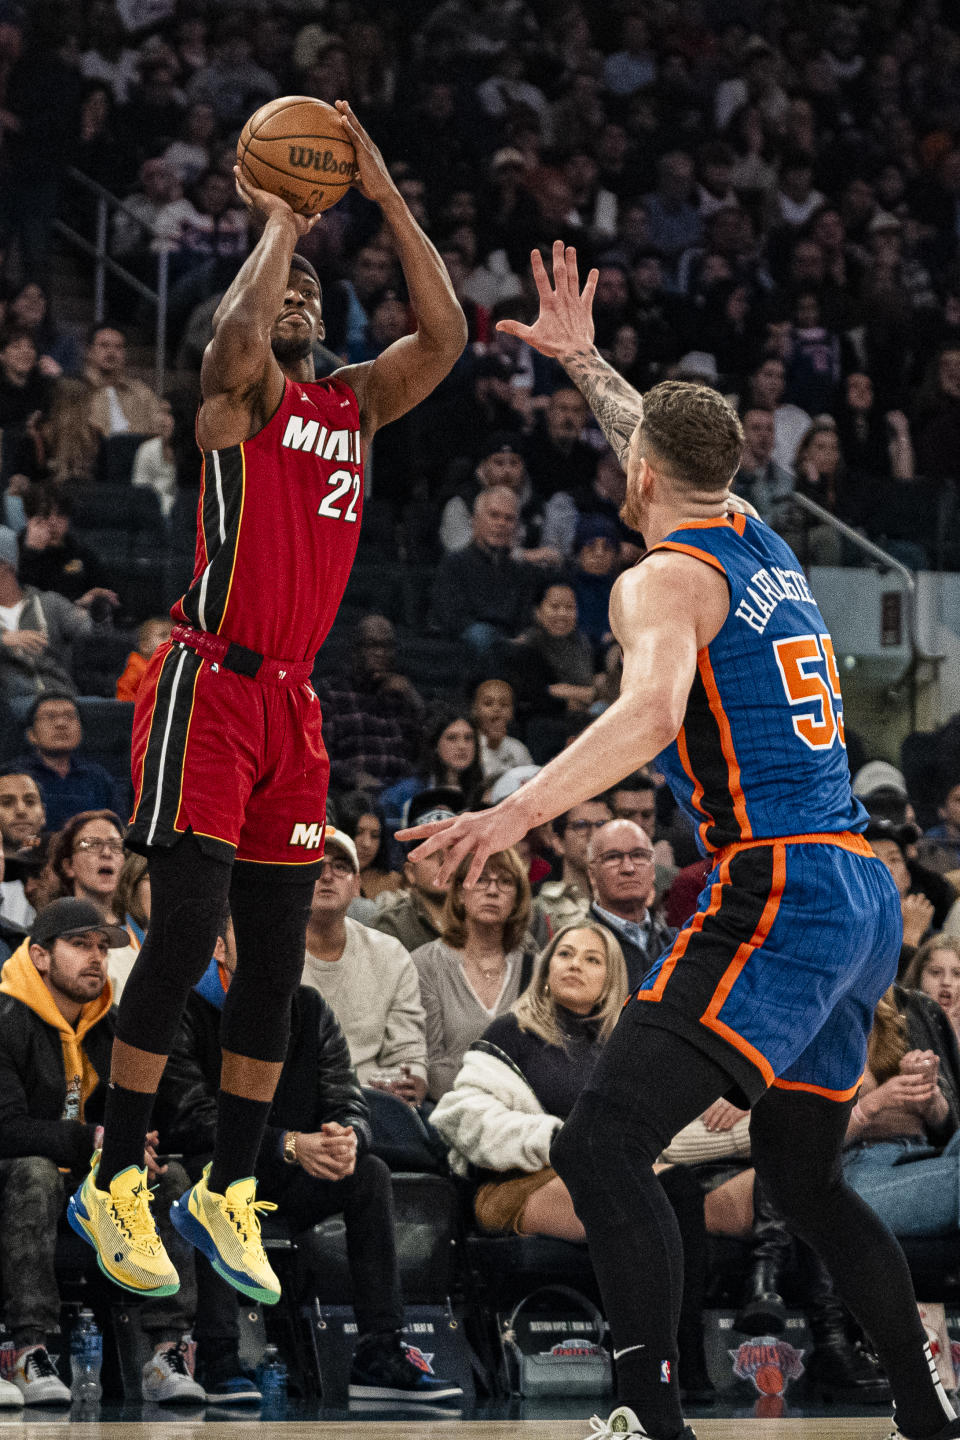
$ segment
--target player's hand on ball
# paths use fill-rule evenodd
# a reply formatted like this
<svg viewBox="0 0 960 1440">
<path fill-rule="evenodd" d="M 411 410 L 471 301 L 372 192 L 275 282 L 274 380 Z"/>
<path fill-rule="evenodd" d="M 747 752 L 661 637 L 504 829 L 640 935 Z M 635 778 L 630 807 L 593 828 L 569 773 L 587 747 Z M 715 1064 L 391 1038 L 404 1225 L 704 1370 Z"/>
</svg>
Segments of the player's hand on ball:
<svg viewBox="0 0 960 1440">
<path fill-rule="evenodd" d="M 354 145 L 357 163 L 357 174 L 353 185 L 367 198 L 380 204 L 398 193 L 395 183 L 392 179 L 379 149 L 354 114 L 348 102 L 338 99 L 334 104 L 341 117 L 344 129 Z"/>
<path fill-rule="evenodd" d="M 540 300 L 540 314 L 532 327 L 513 320 L 500 320 L 496 327 L 498 331 L 516 336 L 541 353 L 554 358 L 592 348 L 594 337 L 592 303 L 599 273 L 595 268 L 590 271 L 581 293 L 576 250 L 558 240 L 553 245 L 553 286 L 539 251 L 532 251 L 531 265 Z"/>
<path fill-rule="evenodd" d="M 237 194 L 247 209 L 256 225 L 262 229 L 271 215 L 278 214 L 286 216 L 294 223 L 299 238 L 306 235 L 322 216 L 318 215 L 304 215 L 294 212 L 290 205 L 280 197 L 254 186 L 244 175 L 238 164 L 233 169 Z"/>
</svg>

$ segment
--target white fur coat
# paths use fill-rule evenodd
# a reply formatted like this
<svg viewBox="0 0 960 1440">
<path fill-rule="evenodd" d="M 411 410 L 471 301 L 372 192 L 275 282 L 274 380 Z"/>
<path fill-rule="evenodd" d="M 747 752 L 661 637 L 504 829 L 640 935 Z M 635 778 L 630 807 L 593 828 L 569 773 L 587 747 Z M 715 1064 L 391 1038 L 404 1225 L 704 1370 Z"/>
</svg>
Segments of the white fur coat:
<svg viewBox="0 0 960 1440">
<path fill-rule="evenodd" d="M 451 1148 L 448 1157 L 453 1172 L 464 1176 L 471 1165 L 493 1171 L 521 1170 L 532 1173 L 548 1166 L 551 1141 L 563 1121 L 545 1113 L 521 1071 L 494 1047 L 482 1044 L 469 1049 L 451 1090 L 442 1096 L 429 1119 Z"/>
</svg>

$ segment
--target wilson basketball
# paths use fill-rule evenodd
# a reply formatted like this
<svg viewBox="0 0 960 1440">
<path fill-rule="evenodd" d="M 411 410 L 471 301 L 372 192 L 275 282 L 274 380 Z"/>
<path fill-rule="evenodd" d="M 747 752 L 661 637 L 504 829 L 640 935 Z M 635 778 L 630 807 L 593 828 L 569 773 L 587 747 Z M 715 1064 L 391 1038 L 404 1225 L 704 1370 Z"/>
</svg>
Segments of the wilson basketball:
<svg viewBox="0 0 960 1440">
<path fill-rule="evenodd" d="M 245 123 L 238 142 L 237 155 L 242 174 L 255 186 L 283 198 L 297 213 L 312 215 L 330 208 L 342 198 L 357 173 L 355 149 L 334 106 L 307 96 L 284 96 L 261 107 Z"/>
</svg>

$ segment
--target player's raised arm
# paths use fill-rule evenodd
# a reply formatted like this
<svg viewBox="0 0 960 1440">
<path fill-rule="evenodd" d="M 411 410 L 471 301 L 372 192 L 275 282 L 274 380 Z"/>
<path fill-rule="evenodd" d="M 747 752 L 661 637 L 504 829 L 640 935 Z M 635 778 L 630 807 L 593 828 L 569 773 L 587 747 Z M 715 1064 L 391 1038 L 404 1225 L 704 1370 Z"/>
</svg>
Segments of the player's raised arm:
<svg viewBox="0 0 960 1440">
<path fill-rule="evenodd" d="M 467 332 L 466 321 L 441 258 L 413 216 L 388 171 L 382 155 L 345 101 L 335 103 L 356 150 L 358 174 L 355 184 L 366 197 L 378 203 L 394 237 L 417 326 L 416 332 L 391 344 L 375 360 L 337 372 L 355 389 L 360 405 L 364 438 L 369 438 L 375 430 L 404 414 L 430 394 L 448 373 L 466 346 Z"/>
<path fill-rule="evenodd" d="M 655 555 L 620 578 L 611 597 L 611 627 L 624 652 L 624 674 L 619 698 L 529 782 L 494 808 L 398 832 L 398 840 L 426 839 L 410 857 L 419 861 L 440 850 L 446 853 L 440 881 L 451 878 L 459 863 L 468 853 L 474 856 L 467 883 L 476 881 L 488 856 L 517 842 L 533 827 L 606 790 L 635 768 L 648 762 L 675 739 L 681 727 L 700 649 L 709 644 L 724 623 L 729 607 L 729 592 L 725 578 L 696 559 L 675 553 Z"/>
<path fill-rule="evenodd" d="M 283 376 L 271 350 L 270 331 L 282 306 L 290 272 L 290 261 L 297 243 L 313 226 L 319 217 L 297 215 L 283 199 L 252 186 L 235 167 L 237 190 L 256 224 L 262 227 L 262 234 L 220 302 L 213 320 L 213 337 L 205 351 L 201 373 L 201 391 L 205 403 L 221 398 L 238 409 L 250 409 L 250 394 L 260 386 L 273 384 L 276 395 L 264 397 L 268 408 L 276 407 L 283 385 Z"/>
<path fill-rule="evenodd" d="M 520 338 L 545 355 L 557 359 L 588 402 L 624 470 L 631 436 L 643 417 L 642 396 L 602 358 L 595 346 L 592 303 L 599 272 L 591 269 L 581 293 L 576 250 L 556 240 L 553 247 L 553 285 L 539 251 L 532 251 L 532 269 L 540 300 L 540 314 L 532 327 L 510 319 L 498 322 L 497 329 Z"/>
</svg>

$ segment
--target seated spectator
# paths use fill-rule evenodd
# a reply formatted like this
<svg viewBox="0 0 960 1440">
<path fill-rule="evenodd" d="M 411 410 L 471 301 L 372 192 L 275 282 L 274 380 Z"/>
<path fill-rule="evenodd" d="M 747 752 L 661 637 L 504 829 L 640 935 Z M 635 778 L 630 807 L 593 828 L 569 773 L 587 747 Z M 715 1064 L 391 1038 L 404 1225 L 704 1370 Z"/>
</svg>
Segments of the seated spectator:
<svg viewBox="0 0 960 1440">
<path fill-rule="evenodd" d="M 345 1035 L 360 1084 L 367 1084 L 377 1071 L 396 1072 L 387 1089 L 410 1104 L 420 1104 L 426 1092 L 427 1062 L 424 1013 L 420 998 L 417 973 L 408 953 L 398 940 L 347 917 L 350 902 L 359 895 L 359 863 L 355 845 L 348 836 L 328 825 L 325 831 L 325 853 L 316 885 L 308 924 L 303 984 L 320 992 L 336 1014 Z"/>
<path fill-rule="evenodd" d="M 51 837 L 48 855 L 48 867 L 56 882 L 60 896 L 73 896 L 95 905 L 109 924 L 123 926 L 125 921 L 124 901 L 117 894 L 123 863 L 123 826 L 117 815 L 108 810 L 82 812 L 72 817 L 63 829 Z M 139 952 L 140 943 L 132 934 L 128 934 L 126 947 L 111 949 L 109 972 L 115 1000 L 119 998 Z"/>
<path fill-rule="evenodd" d="M 588 1082 L 627 996 L 626 970 L 618 944 L 605 926 L 566 925 L 537 958 L 530 982 L 507 1012 L 492 1021 L 466 1052 L 460 1069 L 430 1118 L 449 1145 L 451 1168 L 478 1181 L 473 1210 L 482 1230 L 495 1234 L 545 1235 L 583 1244 L 585 1236 L 566 1187 L 550 1165 L 550 1144 Z M 711 1389 L 704 1358 L 701 1315 L 706 1273 L 706 1239 L 703 1194 L 692 1173 L 679 1167 L 660 1176 L 682 1224 L 686 1272 L 680 1340 L 680 1377 L 685 1389 Z"/>
<path fill-rule="evenodd" d="M 71 696 L 77 692 L 71 675 L 72 647 L 75 641 L 94 633 L 95 623 L 90 612 L 97 596 L 87 600 L 84 606 L 75 605 L 59 594 L 22 587 L 17 577 L 19 558 L 17 538 L 11 530 L 0 526 L 0 695 L 20 718 L 39 696 L 57 691 Z"/>
<path fill-rule="evenodd" d="M 786 378 L 784 361 L 778 356 L 772 355 L 766 358 L 748 379 L 747 408 L 768 409 L 774 416 L 775 436 L 773 459 L 782 467 L 789 470 L 794 467 L 798 444 L 810 427 L 811 417 L 797 405 L 783 403 Z"/>
<path fill-rule="evenodd" d="M 614 817 L 607 798 L 601 796 L 577 805 L 553 820 L 552 827 L 562 860 L 560 879 L 543 881 L 538 891 L 538 899 L 546 912 L 553 934 L 557 933 L 562 927 L 585 920 L 590 907 L 592 892 L 587 866 L 587 853 L 592 836 Z"/>
<path fill-rule="evenodd" d="M 500 638 L 512 638 L 527 624 L 538 578 L 537 568 L 515 560 L 512 553 L 519 515 L 518 500 L 510 489 L 500 486 L 481 491 L 473 505 L 473 540 L 465 549 L 443 555 L 436 572 L 432 589 L 428 625 L 434 633 L 463 640 L 481 655 Z"/>
<path fill-rule="evenodd" d="M 812 415 L 833 409 L 836 399 L 841 376 L 841 337 L 823 323 L 820 301 L 816 291 L 804 290 L 796 295 L 790 332 L 785 349 L 787 403 L 794 403 Z"/>
<path fill-rule="evenodd" d="M 79 710 L 72 696 L 51 691 L 37 700 L 29 713 L 26 735 L 32 750 L 11 762 L 19 772 L 33 778 L 42 797 L 49 830 L 59 830 L 80 812 L 99 809 L 118 810 L 116 782 L 102 766 L 79 755 L 83 739 Z"/>
<path fill-rule="evenodd" d="M 519 438 L 507 432 L 493 433 L 481 447 L 479 461 L 472 477 L 447 502 L 442 513 L 439 532 L 442 549 L 448 553 L 463 550 L 470 544 L 473 536 L 472 510 L 477 497 L 483 490 L 502 486 L 514 492 L 519 506 L 518 530 L 513 555 L 517 560 L 542 566 L 556 566 L 570 550 L 576 521 L 575 507 L 569 495 L 560 490 L 546 501 L 534 495 L 526 470 Z"/>
<path fill-rule="evenodd" d="M 185 208 L 179 203 L 162 208 L 154 226 L 158 245 L 168 250 L 172 287 L 171 302 L 178 287 L 188 276 L 191 282 L 191 298 L 185 309 L 185 314 L 209 291 L 229 280 L 246 254 L 248 246 L 248 219 L 246 210 L 239 204 L 232 180 L 215 169 L 209 169 L 196 181 Z"/>
<path fill-rule="evenodd" d="M 332 780 L 341 788 L 360 788 L 376 792 L 410 773 L 419 748 L 423 725 L 424 705 L 411 682 L 396 669 L 396 631 L 387 618 L 373 613 L 359 620 L 354 635 L 352 667 L 348 674 L 322 677 L 316 687 L 324 718 L 324 742 L 330 758 Z"/>
<path fill-rule="evenodd" d="M 533 624 L 520 634 L 514 661 L 518 685 L 522 676 L 526 677 L 524 687 L 529 697 L 539 688 L 542 698 L 549 697 L 546 708 L 533 697 L 531 707 L 533 713 L 562 709 L 569 712 L 586 711 L 596 695 L 592 645 L 577 625 L 577 601 L 572 585 L 547 578 L 538 589 Z M 561 703 L 551 707 L 549 700 Z"/>
<path fill-rule="evenodd" d="M 840 518 L 850 519 L 847 503 L 850 497 L 845 485 L 845 474 L 834 420 L 827 416 L 813 422 L 801 438 L 797 448 L 795 460 L 795 492 L 805 496 Z M 841 538 L 832 526 L 794 507 L 795 522 L 800 534 L 798 555 L 804 565 L 839 565 L 842 560 Z"/>
<path fill-rule="evenodd" d="M 47 413 L 52 397 L 52 383 L 39 366 L 39 354 L 36 341 L 28 331 L 10 330 L 0 341 L 0 429 L 6 430 L 24 426 L 35 413 Z"/>
<path fill-rule="evenodd" d="M 936 840 L 941 848 L 952 853 L 955 858 L 955 868 L 960 868 L 960 784 L 951 781 L 942 788 L 942 798 L 938 806 L 939 822 L 925 831 L 925 840 Z"/>
<path fill-rule="evenodd" d="M 907 480 L 914 478 L 914 460 L 909 421 L 902 411 L 892 410 L 885 413 L 876 401 L 874 384 L 870 376 L 862 371 L 853 371 L 846 376 L 842 400 L 834 410 L 841 449 L 852 471 Z"/>
<path fill-rule="evenodd" d="M 339 798 L 336 806 L 338 827 L 354 841 L 359 863 L 360 894 L 372 902 L 385 892 L 400 890 L 402 883 L 401 875 L 389 867 L 389 839 L 381 806 L 368 794 L 358 791 Z"/>
<path fill-rule="evenodd" d="M 192 211 L 191 203 L 183 197 L 181 185 L 174 168 L 165 158 L 155 156 L 144 161 L 139 170 L 139 187 L 125 198 L 123 207 L 113 212 L 111 253 L 147 281 L 156 279 L 157 225 L 162 214 L 169 229 L 175 223 L 175 217 L 184 217 Z"/>
<path fill-rule="evenodd" d="M 843 1164 L 846 1181 L 899 1237 L 956 1234 L 960 1229 L 960 1059 L 949 1019 L 930 996 L 894 985 L 878 1003 L 868 1049 L 868 1066 L 859 1098 L 850 1118 Z"/>
<path fill-rule="evenodd" d="M 14 1342 L 13 1380 L 27 1405 L 70 1404 L 71 1397 L 47 1349 L 49 1337 L 58 1333 L 61 1303 L 53 1260 L 67 1197 L 85 1175 L 99 1139 L 114 1033 L 108 965 L 110 948 L 126 943 L 126 931 L 105 923 L 98 908 L 82 900 L 61 899 L 48 906 L 35 922 L 30 936 L 4 964 L 0 986 L 0 1168 L 0 1229 L 3 1235 L 4 1323 Z M 153 1208 L 161 1237 L 182 1279 L 177 1295 L 143 1300 L 138 1319 L 155 1347 L 143 1373 L 143 1398 L 203 1403 L 204 1393 L 183 1365 L 180 1338 L 193 1322 L 193 1250 L 169 1224 L 169 1207 L 190 1182 L 178 1164 L 157 1165 L 157 1131 L 145 1136 L 144 1170 L 129 1169 L 130 1187 L 147 1184 L 147 1172 L 156 1186 Z"/>
<path fill-rule="evenodd" d="M 639 770 L 625 777 L 612 788 L 607 797 L 615 818 L 633 821 L 654 841 L 655 867 L 655 884 L 658 897 L 670 886 L 677 873 L 672 843 L 666 835 L 661 835 L 658 825 L 657 808 L 658 793 L 656 781 L 646 770 Z"/>
<path fill-rule="evenodd" d="M 0 965 L 16 950 L 26 937 L 28 928 L 6 914 L 2 907 L 2 901 L 5 900 L 4 889 L 6 883 L 6 861 L 2 844 L 0 842 Z"/>
<path fill-rule="evenodd" d="M 935 1000 L 946 1015 L 956 1036 L 960 1036 L 960 941 L 953 935 L 934 934 L 918 948 L 903 976 L 903 989 L 918 990 Z"/>
<path fill-rule="evenodd" d="M 169 518 L 177 498 L 177 480 L 178 476 L 174 438 L 176 423 L 170 403 L 161 399 L 158 403 L 157 434 L 146 440 L 138 447 L 134 457 L 130 481 L 133 486 L 152 488 L 157 495 L 164 520 Z"/>
<path fill-rule="evenodd" d="M 71 507 L 69 498 L 59 487 L 50 485 L 32 485 L 23 498 L 28 525 L 20 540 L 18 577 L 21 584 L 39 591 L 58 594 L 103 621 L 119 606 L 119 598 L 108 582 L 110 577 L 98 556 L 70 532 Z"/>
<path fill-rule="evenodd" d="M 39 442 L 34 463 L 28 467 L 33 478 L 57 484 L 94 480 L 104 437 L 91 421 L 89 400 L 90 392 L 87 379 L 65 377 L 58 381 L 48 416 L 38 427 Z M 25 529 L 25 521 L 18 529 Z"/>
<path fill-rule="evenodd" d="M 38 367 L 43 375 L 53 379 L 64 373 L 70 375 L 78 372 L 80 365 L 80 350 L 76 338 L 56 326 L 51 315 L 48 291 L 36 280 L 26 280 L 12 296 L 9 304 L 7 318 L 11 327 L 33 336 L 39 355 Z"/>
<path fill-rule="evenodd" d="M 581 437 L 589 414 L 586 402 L 578 390 L 568 383 L 564 383 L 549 396 L 546 408 L 536 421 L 530 436 L 524 446 L 527 469 L 535 494 L 547 499 L 560 490 L 573 493 L 592 484 L 597 468 L 597 452 Z"/>
<path fill-rule="evenodd" d="M 172 623 L 168 617 L 156 616 L 143 621 L 137 630 L 137 648 L 128 655 L 126 665 L 116 684 L 116 699 L 130 703 L 135 700 L 150 659 L 158 648 L 170 640 Z"/>
<path fill-rule="evenodd" d="M 581 1243 L 585 1237 L 566 1187 L 549 1165 L 550 1143 L 588 1082 L 603 1045 L 614 1028 L 627 995 L 626 971 L 616 939 L 600 925 L 565 925 L 537 958 L 529 984 L 508 1010 L 490 1024 L 465 1053 L 461 1069 L 431 1115 L 432 1123 L 449 1144 L 451 1169 L 480 1182 L 474 1198 L 474 1212 L 482 1229 L 490 1233 L 542 1234 Z"/>
<path fill-rule="evenodd" d="M 524 744 L 507 732 L 514 717 L 514 697 L 512 688 L 505 680 L 491 679 L 482 682 L 474 692 L 471 715 L 479 735 L 480 761 L 485 785 L 489 786 L 510 768 L 532 764 L 532 757 Z"/>
<path fill-rule="evenodd" d="M 160 399 L 142 382 L 129 376 L 126 369 L 126 337 L 121 330 L 112 325 L 96 324 L 89 331 L 83 376 L 88 388 L 87 412 L 90 423 L 103 436 L 132 432 L 153 435 L 161 430 Z"/>
<path fill-rule="evenodd" d="M 794 487 L 794 474 L 773 459 L 775 440 L 775 423 L 772 411 L 751 406 L 742 415 L 744 444 L 740 467 L 732 482 L 736 493 L 753 505 L 762 520 L 776 530 L 792 545 L 796 521 L 794 509 L 788 502 Z"/>
<path fill-rule="evenodd" d="M 642 198 L 647 213 L 649 242 L 672 264 L 685 251 L 698 245 L 702 232 L 702 217 L 698 207 L 693 158 L 687 151 L 678 149 L 661 155 L 657 163 L 658 187 Z"/>
<path fill-rule="evenodd" d="M 258 1197 L 276 1206 L 279 1217 L 298 1235 L 331 1215 L 343 1215 L 358 1337 L 350 1375 L 350 1398 L 438 1400 L 460 1397 L 461 1390 L 415 1364 L 402 1340 L 404 1313 L 396 1251 L 391 1176 L 386 1164 L 373 1154 L 369 1112 L 354 1073 L 348 1041 L 331 1005 L 305 983 L 293 996 L 291 1034 L 256 1168 Z M 215 1144 L 221 1061 L 221 1012 L 237 964 L 230 926 L 215 958 L 190 997 L 159 1089 L 157 1114 L 167 1143 L 193 1158 L 192 1169 L 198 1169 Z M 223 1386 L 222 1399 L 229 1400 L 228 1380 L 240 1370 L 232 1296 L 225 1286 L 219 1297 L 229 1305 L 219 1329 L 233 1323 L 234 1334 L 202 1354 L 197 1367 L 208 1392 Z"/>
<path fill-rule="evenodd" d="M 254 61 L 247 20 L 241 13 L 220 18 L 214 38 L 213 52 L 207 63 L 192 74 L 186 89 L 186 98 L 191 104 L 201 101 L 212 105 L 218 124 L 227 129 L 241 126 L 248 115 L 279 94 L 277 79 Z"/>
<path fill-rule="evenodd" d="M 407 804 L 421 791 L 439 786 L 456 788 L 464 794 L 468 806 L 478 803 L 484 786 L 479 756 L 479 734 L 472 717 L 455 709 L 439 708 L 423 724 L 421 748 L 415 774 L 384 791 L 380 798 L 391 832 L 403 823 Z"/>
<path fill-rule="evenodd" d="M 437 878 L 442 862 L 438 854 L 417 863 L 405 857 L 403 868 L 404 890 L 385 893 L 383 904 L 372 923 L 375 928 L 398 939 L 409 953 L 439 937 L 443 923 L 443 909 L 450 884 L 440 885 Z M 463 811 L 465 801 L 461 790 L 450 787 L 437 787 L 421 792 L 409 802 L 407 824 L 411 826 L 451 817 Z"/>
<path fill-rule="evenodd" d="M 649 908 L 654 896 L 655 865 L 652 841 L 640 826 L 629 820 L 613 820 L 592 834 L 587 853 L 587 867 L 593 894 L 587 918 L 610 928 L 620 944 L 627 967 L 630 992 L 638 988 L 651 965 L 673 942 L 675 933 L 652 915 Z"/>
<path fill-rule="evenodd" d="M 529 980 L 533 947 L 525 944 L 531 899 L 525 868 L 517 852 L 511 849 L 490 856 L 478 881 L 468 889 L 464 883 L 469 865 L 467 860 L 458 867 L 445 902 L 441 937 L 415 951 L 412 957 L 420 979 L 420 994 L 426 1017 L 429 1097 L 437 1101 L 452 1085 L 468 1047 L 479 1038 L 490 1021 L 510 1008 Z"/>
<path fill-rule="evenodd" d="M 605 450 L 598 457 L 595 474 L 590 484 L 576 488 L 572 493 L 578 511 L 582 517 L 602 516 L 614 526 L 619 549 L 618 566 L 623 567 L 636 561 L 644 549 L 642 536 L 632 529 L 621 519 L 620 514 L 626 495 L 626 476 L 612 450 Z"/>
<path fill-rule="evenodd" d="M 572 564 L 568 577 L 576 602 L 579 629 L 592 644 L 594 668 L 599 664 L 606 648 L 613 639 L 609 621 L 609 603 L 613 586 L 620 569 L 620 554 L 619 535 L 616 525 L 605 515 L 598 513 L 583 515 L 578 522 L 574 542 Z"/>
<path fill-rule="evenodd" d="M 917 401 L 914 426 L 917 470 L 920 474 L 938 479 L 955 479 L 957 471 L 956 457 L 960 446 L 960 346 L 955 341 L 946 343 L 936 361 L 935 374 L 920 389 Z"/>
<path fill-rule="evenodd" d="M 14 765 L 0 766 L 0 841 L 6 860 L 6 873 L 0 885 L 0 919 L 28 928 L 36 913 L 28 893 L 25 879 L 44 867 L 42 837 L 46 824 L 45 810 L 38 786 L 32 776 L 18 771 Z"/>
<path fill-rule="evenodd" d="M 183 117 L 179 136 L 167 146 L 160 158 L 173 172 L 181 186 L 191 186 L 211 165 L 211 148 L 216 128 L 216 118 L 212 107 L 209 103 L 198 101 L 188 107 Z"/>
<path fill-rule="evenodd" d="M 888 821 L 871 820 L 864 833 L 875 854 L 887 867 L 900 895 L 903 931 L 899 968 L 899 975 L 903 975 L 930 929 L 935 916 L 934 904 L 914 883 L 908 864 L 908 848 L 915 843 L 919 833 L 912 825 L 897 826 Z"/>
</svg>

